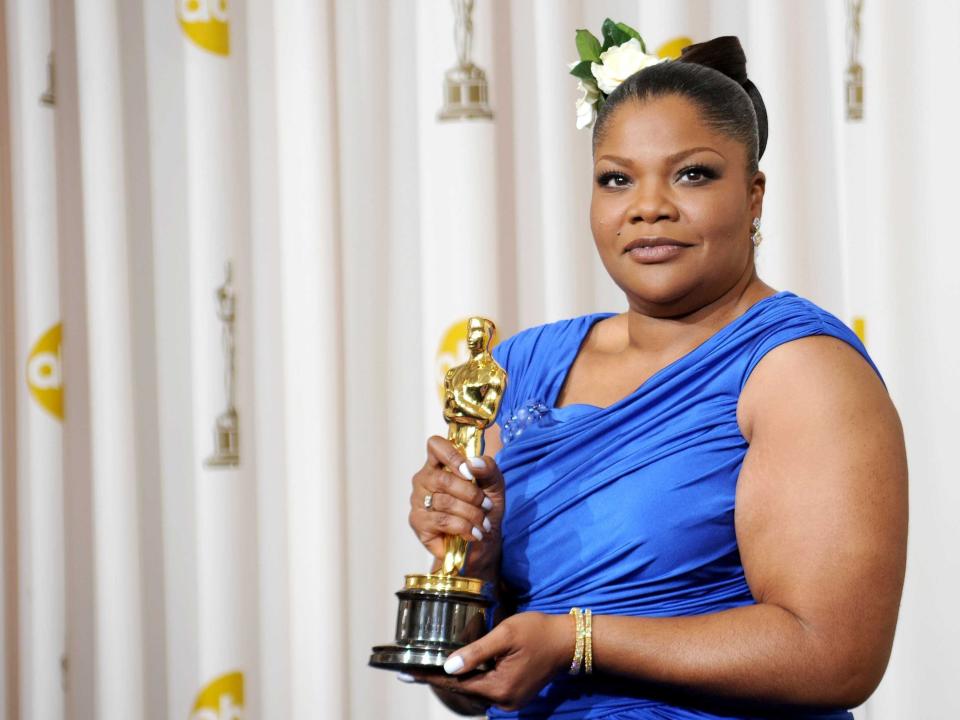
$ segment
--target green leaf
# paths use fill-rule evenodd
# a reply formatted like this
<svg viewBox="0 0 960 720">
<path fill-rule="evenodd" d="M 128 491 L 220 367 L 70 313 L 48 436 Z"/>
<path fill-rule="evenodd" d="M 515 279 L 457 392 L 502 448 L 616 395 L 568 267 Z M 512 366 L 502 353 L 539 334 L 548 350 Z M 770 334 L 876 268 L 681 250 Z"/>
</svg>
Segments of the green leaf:
<svg viewBox="0 0 960 720">
<path fill-rule="evenodd" d="M 646 53 L 646 48 L 645 43 L 638 31 L 624 23 L 620 22 L 616 24 L 619 29 L 625 33 L 631 38 L 634 38 L 638 40 L 640 44 L 642 52 Z"/>
<path fill-rule="evenodd" d="M 612 34 L 616 27 L 614 22 L 610 18 L 606 18 L 603 23 L 601 28 L 601 32 L 603 39 L 602 50 L 605 51 L 615 44 Z"/>
<path fill-rule="evenodd" d="M 601 43 L 589 30 L 579 28 L 576 32 L 576 45 L 581 61 L 587 61 L 600 62 Z"/>
<path fill-rule="evenodd" d="M 604 41 L 602 48 L 605 51 L 611 47 L 620 45 L 630 40 L 632 37 L 609 18 L 603 21 L 602 30 Z"/>
<path fill-rule="evenodd" d="M 591 61 L 585 60 L 577 64 L 570 70 L 570 74 L 578 78 L 585 80 L 595 80 L 591 70 Z"/>
</svg>

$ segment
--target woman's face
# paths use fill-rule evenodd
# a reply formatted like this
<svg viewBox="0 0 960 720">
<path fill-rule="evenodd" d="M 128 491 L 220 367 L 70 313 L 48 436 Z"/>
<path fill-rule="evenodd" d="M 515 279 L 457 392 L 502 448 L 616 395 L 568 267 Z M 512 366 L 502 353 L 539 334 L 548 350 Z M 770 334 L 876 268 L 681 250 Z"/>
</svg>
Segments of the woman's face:
<svg viewBox="0 0 960 720">
<path fill-rule="evenodd" d="M 765 179 L 762 173 L 747 174 L 747 150 L 740 142 L 705 126 L 695 105 L 681 96 L 671 95 L 640 102 L 627 101 L 614 110 L 594 151 L 594 181 L 591 206 L 591 225 L 597 248 L 608 273 L 627 295 L 631 308 L 650 315 L 669 316 L 690 313 L 712 302 L 753 274 L 753 248 L 750 236 L 752 218 L 761 216 Z"/>
</svg>

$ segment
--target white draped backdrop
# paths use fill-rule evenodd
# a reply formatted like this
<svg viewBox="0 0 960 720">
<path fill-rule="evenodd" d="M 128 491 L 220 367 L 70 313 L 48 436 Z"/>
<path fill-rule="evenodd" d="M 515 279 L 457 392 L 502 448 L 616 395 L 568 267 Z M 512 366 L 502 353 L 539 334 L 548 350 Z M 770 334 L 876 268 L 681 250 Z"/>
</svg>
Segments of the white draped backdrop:
<svg viewBox="0 0 960 720">
<path fill-rule="evenodd" d="M 401 577 L 429 563 L 405 523 L 410 476 L 421 463 L 426 435 L 442 430 L 435 390 L 438 346 L 451 322 L 478 311 L 496 319 L 503 335 L 548 320 L 625 305 L 594 256 L 587 217 L 591 177 L 589 135 L 574 128 L 573 31 L 612 16 L 638 27 L 654 48 L 676 36 L 740 35 L 771 118 L 761 275 L 772 285 L 808 296 L 847 321 L 864 317 L 867 343 L 902 414 L 909 448 L 912 502 L 908 577 L 893 658 L 883 685 L 858 715 L 871 720 L 957 717 L 960 701 L 952 688 L 960 671 L 958 476 L 953 452 L 960 400 L 958 234 L 953 222 L 956 117 L 960 114 L 960 5 L 950 0 L 865 0 L 861 57 L 866 79 L 865 119 L 844 120 L 845 4 L 839 0 L 478 0 L 475 11 L 474 59 L 488 74 L 495 120 L 438 124 L 443 72 L 455 62 L 450 2 L 442 0 L 128 0 L 3 0 L 0 63 L 0 543 L 2 551 L 0 718 L 184 720 L 448 717 L 426 690 L 365 667 L 370 646 L 390 640 Z M 224 406 L 221 328 L 214 297 L 228 259 L 234 266 L 240 465 L 209 469 L 214 419 Z M 55 53 L 55 105 L 44 104 L 50 52 Z"/>
</svg>

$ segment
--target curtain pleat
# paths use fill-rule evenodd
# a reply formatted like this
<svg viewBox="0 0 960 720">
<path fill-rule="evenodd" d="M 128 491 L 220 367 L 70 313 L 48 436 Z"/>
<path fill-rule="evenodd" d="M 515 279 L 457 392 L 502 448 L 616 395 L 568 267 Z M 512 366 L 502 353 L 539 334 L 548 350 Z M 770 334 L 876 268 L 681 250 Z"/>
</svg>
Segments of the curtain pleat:
<svg viewBox="0 0 960 720">
<path fill-rule="evenodd" d="M 87 330 L 89 353 L 89 413 L 92 489 L 95 626 L 95 683 L 97 717 L 107 720 L 135 717 L 144 714 L 144 693 L 138 487 L 136 482 L 135 393 L 133 378 L 130 308 L 131 300 L 128 236 L 124 214 L 127 192 L 124 169 L 125 148 L 121 88 L 122 61 L 117 5 L 111 0 L 80 4 L 76 9 L 77 58 L 87 297 Z"/>
<path fill-rule="evenodd" d="M 315 714 L 346 715 L 346 668 L 341 650 L 346 646 L 343 517 L 343 463 L 342 330 L 342 313 L 338 205 L 342 189 L 336 175 L 338 170 L 335 97 L 334 10 L 332 3 L 281 0 L 274 4 L 274 79 L 276 90 L 278 233 L 274 244 L 280 263 L 280 308 L 283 397 L 283 455 L 287 501 L 285 525 L 289 568 L 289 692 L 291 717 Z"/>
<path fill-rule="evenodd" d="M 13 206 L 21 210 L 13 216 L 14 297 L 16 336 L 16 499 L 19 584 L 17 603 L 21 672 L 19 676 L 20 713 L 32 717 L 57 717 L 64 712 L 60 664 L 65 651 L 65 605 L 62 424 L 63 419 L 59 269 L 57 237 L 57 204 L 53 109 L 38 100 L 48 89 L 48 55 L 52 50 L 52 17 L 46 3 L 7 2 L 7 42 L 11 50 L 8 65 Z"/>
</svg>

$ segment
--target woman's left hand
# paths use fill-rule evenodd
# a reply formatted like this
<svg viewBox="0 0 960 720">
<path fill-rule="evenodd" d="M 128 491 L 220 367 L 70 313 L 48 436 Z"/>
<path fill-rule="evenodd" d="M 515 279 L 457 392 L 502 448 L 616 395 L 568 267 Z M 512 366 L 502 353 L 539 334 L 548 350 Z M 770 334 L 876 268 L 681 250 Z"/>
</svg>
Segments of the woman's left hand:
<svg viewBox="0 0 960 720">
<path fill-rule="evenodd" d="M 449 675 L 419 675 L 417 679 L 428 683 L 441 690 L 474 696 L 509 711 L 518 709 L 527 703 L 555 675 L 568 667 L 572 659 L 576 636 L 574 619 L 568 615 L 550 615 L 533 612 L 527 612 L 508 617 L 485 636 L 451 655 L 445 666 Z M 471 675 L 472 671 L 485 661 L 494 666 L 489 671 Z"/>
</svg>

